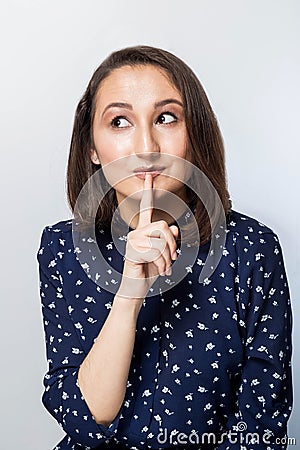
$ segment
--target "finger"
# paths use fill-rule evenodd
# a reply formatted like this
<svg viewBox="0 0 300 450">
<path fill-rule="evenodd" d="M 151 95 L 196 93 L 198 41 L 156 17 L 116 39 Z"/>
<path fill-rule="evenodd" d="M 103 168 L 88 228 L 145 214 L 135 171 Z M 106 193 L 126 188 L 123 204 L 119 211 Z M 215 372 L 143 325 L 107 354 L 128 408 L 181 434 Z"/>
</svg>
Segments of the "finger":
<svg viewBox="0 0 300 450">
<path fill-rule="evenodd" d="M 154 248 L 150 250 L 148 260 L 149 258 L 149 263 L 155 265 L 158 271 L 159 276 L 160 275 L 163 275 L 166 270 L 167 264 L 166 266 L 166 261 L 160 250 L 161 249 L 154 249 Z"/>
<path fill-rule="evenodd" d="M 161 275 L 165 275 L 167 271 L 168 273 L 172 267 L 172 261 L 169 248 L 170 247 L 166 246 L 165 247 L 162 253 L 161 252 L 161 257 L 163 258 L 165 265 L 163 271 L 164 272 L 159 274 Z M 171 274 L 170 272 L 169 275 Z"/>
<path fill-rule="evenodd" d="M 177 259 L 177 252 L 176 257 L 171 258 L 170 249 L 168 243 L 164 239 L 156 238 L 150 238 L 151 246 L 151 250 L 147 252 L 147 247 L 140 246 L 146 250 L 147 256 L 146 255 L 147 262 L 150 262 L 157 266 L 160 275 L 171 275 L 172 271 L 172 259 Z"/>
<path fill-rule="evenodd" d="M 127 244 L 126 259 L 132 262 L 137 264 L 144 263 L 153 263 L 157 268 L 160 275 L 164 275 L 167 269 L 171 267 L 172 263 L 171 258 L 171 254 L 170 249 L 168 243 L 164 238 L 164 232 L 161 230 L 155 230 L 159 232 L 157 237 L 149 237 L 149 244 L 146 244 L 145 237 L 140 234 L 139 238 L 135 240 L 134 245 L 132 247 L 133 242 L 128 238 Z M 135 231 L 130 232 L 133 233 L 137 233 L 136 229 Z"/>
<path fill-rule="evenodd" d="M 151 249 L 142 245 L 139 245 L 138 251 L 131 252 L 127 252 L 126 256 L 126 260 L 127 260 L 135 264 L 148 263 L 153 263 L 157 268 L 160 275 L 164 273 L 167 267 L 167 263 L 165 258 L 160 247 L 161 247 L 161 242 L 155 242 L 156 248 L 152 245 Z M 160 241 L 157 238 L 156 241 Z"/>
<path fill-rule="evenodd" d="M 177 226 L 176 225 L 172 225 L 169 227 L 175 239 L 177 239 L 179 234 L 179 231 Z"/>
<path fill-rule="evenodd" d="M 170 228 L 171 232 L 173 235 L 175 242 L 175 249 L 176 250 L 172 249 L 172 255 L 171 255 L 173 260 L 177 259 L 177 248 L 176 239 L 178 239 L 179 234 L 179 230 L 177 226 L 176 225 L 172 225 L 168 228 Z"/>
<path fill-rule="evenodd" d="M 166 265 L 165 259 L 163 257 L 159 257 L 159 258 L 154 260 L 153 263 L 156 267 L 159 275 L 162 276 L 164 276 L 167 268 Z"/>
<path fill-rule="evenodd" d="M 140 205 L 139 219 L 137 228 L 143 227 L 151 223 L 152 218 L 153 204 L 153 180 L 152 176 L 149 172 L 145 172 L 145 177 L 143 191 L 141 200 Z"/>
<path fill-rule="evenodd" d="M 155 229 L 150 233 L 150 237 L 157 238 L 164 240 L 171 256 L 171 259 L 175 260 L 177 257 L 177 252 L 176 254 L 177 246 L 176 239 L 178 236 L 178 227 L 172 224 L 169 228 L 165 223 L 165 227 Z"/>
</svg>

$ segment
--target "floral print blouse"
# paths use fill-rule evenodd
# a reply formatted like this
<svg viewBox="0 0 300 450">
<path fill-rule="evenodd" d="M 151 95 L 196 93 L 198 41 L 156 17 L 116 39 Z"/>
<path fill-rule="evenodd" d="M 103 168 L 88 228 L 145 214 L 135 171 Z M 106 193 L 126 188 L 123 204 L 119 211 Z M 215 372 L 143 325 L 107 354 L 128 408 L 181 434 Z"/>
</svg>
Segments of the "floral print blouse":
<svg viewBox="0 0 300 450">
<path fill-rule="evenodd" d="M 199 274 L 207 256 L 208 245 L 197 247 L 197 258 L 193 265 L 188 265 L 189 247 L 183 244 L 177 251 L 178 259 L 187 258 L 185 277 L 171 288 L 145 299 L 137 321 L 135 343 L 125 396 L 121 409 L 109 427 L 96 423 L 82 395 L 77 382 L 78 370 L 93 344 L 110 311 L 114 296 L 110 290 L 101 288 L 86 272 L 78 259 L 79 249 L 74 247 L 72 236 L 72 218 L 44 228 L 37 254 L 40 282 L 40 291 L 48 364 L 48 370 L 44 379 L 43 404 L 65 431 L 65 437 L 54 450 L 109 449 L 219 449 L 275 450 L 287 448 L 282 438 L 287 434 L 287 423 L 292 407 L 291 358 L 291 336 L 292 320 L 289 290 L 280 243 L 276 234 L 268 227 L 257 220 L 232 209 L 226 217 L 226 243 L 219 263 L 209 279 L 199 284 Z M 123 251 L 116 250 L 109 227 L 97 230 L 97 244 L 106 261 L 121 274 L 124 260 L 126 236 L 119 236 L 119 243 Z M 108 286 L 118 282 L 112 278 L 111 271 L 99 268 L 99 274 Z M 171 277 L 159 277 L 159 283 L 170 283 Z"/>
</svg>

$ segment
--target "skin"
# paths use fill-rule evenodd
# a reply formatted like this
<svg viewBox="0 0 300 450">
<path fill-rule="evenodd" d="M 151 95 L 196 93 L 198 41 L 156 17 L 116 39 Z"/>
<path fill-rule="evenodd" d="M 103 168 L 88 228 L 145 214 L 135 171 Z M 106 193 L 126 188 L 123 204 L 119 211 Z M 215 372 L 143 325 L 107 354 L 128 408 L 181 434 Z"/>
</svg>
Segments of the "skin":
<svg viewBox="0 0 300 450">
<path fill-rule="evenodd" d="M 96 97 L 96 105 L 93 126 L 93 135 L 95 148 L 91 149 L 91 158 L 94 164 L 101 164 L 107 179 L 115 189 L 120 212 L 125 221 L 133 228 L 137 227 L 138 221 L 139 203 L 141 199 L 144 182 L 133 174 L 133 169 L 142 166 L 153 164 L 160 164 L 167 166 L 165 171 L 153 180 L 154 199 L 153 216 L 152 221 L 165 220 L 170 224 L 175 220 L 162 209 L 171 201 L 162 190 L 176 194 L 182 200 L 187 201 L 186 188 L 184 183 L 167 175 L 182 178 L 183 167 L 179 160 L 189 160 L 187 141 L 187 133 L 182 99 L 180 94 L 164 71 L 152 65 L 145 66 L 124 66 L 113 71 L 101 84 Z M 156 203 L 160 198 L 160 209 L 156 209 Z M 118 106 L 109 106 L 113 104 L 121 104 Z M 171 100 L 163 104 L 167 99 Z"/>
<path fill-rule="evenodd" d="M 88 406 L 96 421 L 107 426 L 115 419 L 124 399 L 136 333 L 137 320 L 143 301 L 150 287 L 159 275 L 171 275 L 171 262 L 176 259 L 176 239 L 179 229 L 165 220 L 174 220 L 161 210 L 154 207 L 155 201 L 172 192 L 185 202 L 186 196 L 184 182 L 166 175 L 160 175 L 154 178 L 148 173 L 143 181 L 132 174 L 132 169 L 152 162 L 156 165 L 164 153 L 167 157 L 166 162 L 168 173 L 178 177 L 182 175 L 182 166 L 179 162 L 187 158 L 187 136 L 181 97 L 164 73 L 152 66 L 126 67 L 116 70 L 102 83 L 98 92 L 94 126 L 94 135 L 95 149 L 91 149 L 91 158 L 95 164 L 102 164 L 103 168 L 112 165 L 113 170 L 107 170 L 105 176 L 111 181 L 117 173 L 119 180 L 114 186 L 120 208 L 129 195 L 133 197 L 123 210 L 124 216 L 134 229 L 128 233 L 123 271 L 119 290 L 115 296 L 108 316 L 94 344 L 80 366 L 78 373 L 78 384 Z M 127 106 L 107 108 L 112 102 L 127 102 Z M 173 99 L 166 105 L 155 105 L 167 99 Z"/>
</svg>

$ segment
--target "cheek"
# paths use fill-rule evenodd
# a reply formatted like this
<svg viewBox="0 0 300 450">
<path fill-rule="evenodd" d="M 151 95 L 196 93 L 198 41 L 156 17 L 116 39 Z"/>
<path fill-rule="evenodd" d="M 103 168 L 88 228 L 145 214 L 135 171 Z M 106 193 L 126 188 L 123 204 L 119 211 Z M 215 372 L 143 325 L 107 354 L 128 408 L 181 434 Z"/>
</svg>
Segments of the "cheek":
<svg viewBox="0 0 300 450">
<path fill-rule="evenodd" d="M 163 143 L 162 144 L 162 151 L 166 151 L 165 152 L 178 157 L 185 158 L 187 150 L 187 135 L 185 131 L 181 130 L 176 133 L 166 136 Z"/>
<path fill-rule="evenodd" d="M 99 136 L 95 135 L 97 136 L 94 136 L 94 140 L 95 146 L 99 156 L 100 156 L 101 163 L 102 165 L 110 162 L 114 159 L 115 151 L 114 146 L 111 145 L 111 140 L 104 136 L 103 135 Z"/>
<path fill-rule="evenodd" d="M 94 141 L 96 149 L 100 157 L 101 163 L 104 164 L 109 163 L 123 156 L 125 156 L 130 152 L 131 146 L 129 140 L 117 136 L 113 136 L 102 132 L 100 133 L 94 133 Z"/>
</svg>

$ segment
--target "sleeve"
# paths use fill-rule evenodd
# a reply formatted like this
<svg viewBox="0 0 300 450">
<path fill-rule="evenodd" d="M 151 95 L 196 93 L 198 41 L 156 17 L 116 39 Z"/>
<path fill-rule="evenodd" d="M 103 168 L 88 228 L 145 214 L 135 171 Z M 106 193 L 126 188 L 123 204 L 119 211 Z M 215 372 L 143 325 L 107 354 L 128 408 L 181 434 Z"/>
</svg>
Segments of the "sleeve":
<svg viewBox="0 0 300 450">
<path fill-rule="evenodd" d="M 37 258 L 39 266 L 40 292 L 48 365 L 48 371 L 44 378 L 44 392 L 42 398 L 43 404 L 48 411 L 57 421 L 74 443 L 81 445 L 85 448 L 96 448 L 101 443 L 111 438 L 116 433 L 120 412 L 108 428 L 101 424 L 97 424 L 88 407 L 81 393 L 77 380 L 79 367 L 85 356 L 76 328 L 70 317 L 67 304 L 63 292 L 63 279 L 57 268 L 57 260 L 51 248 L 50 232 L 47 227 L 43 230 L 40 247 L 37 253 Z"/>
<path fill-rule="evenodd" d="M 287 422 L 291 412 L 293 399 L 292 386 L 291 365 L 292 343 L 291 345 L 292 319 L 290 296 L 281 247 L 277 235 L 272 232 L 267 232 L 260 235 L 259 245 L 255 248 L 245 247 L 240 249 L 239 294 L 239 301 L 244 312 L 243 320 L 240 321 L 242 332 L 244 348 L 244 360 L 241 379 L 236 396 L 235 410 L 228 419 L 226 437 L 218 448 L 220 450 L 235 450 L 239 449 L 256 450 L 272 450 L 287 449 Z"/>
</svg>

